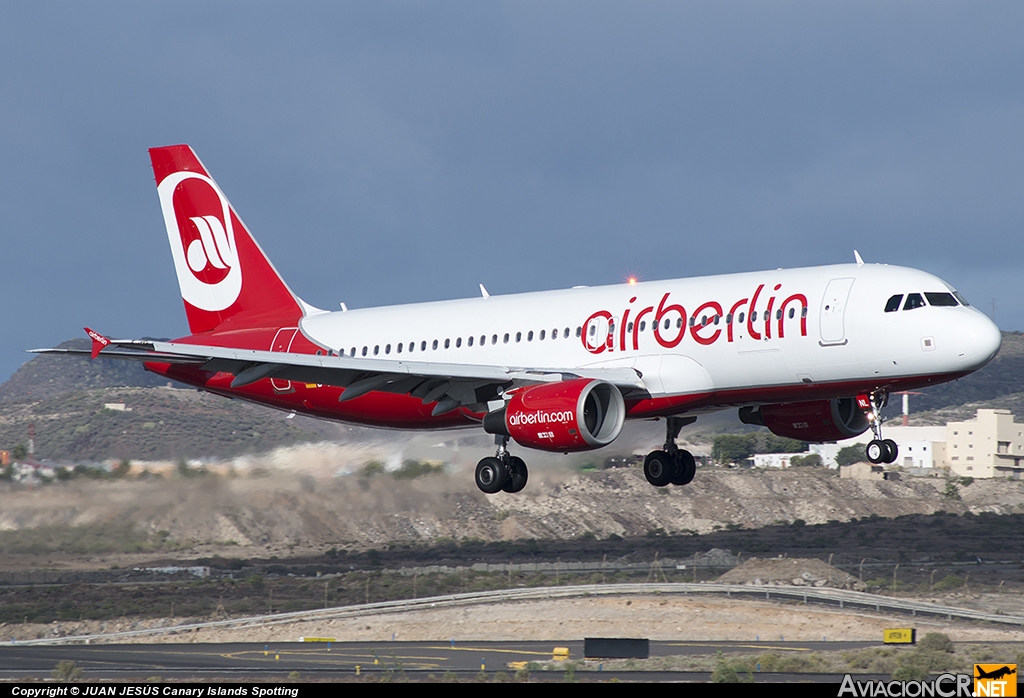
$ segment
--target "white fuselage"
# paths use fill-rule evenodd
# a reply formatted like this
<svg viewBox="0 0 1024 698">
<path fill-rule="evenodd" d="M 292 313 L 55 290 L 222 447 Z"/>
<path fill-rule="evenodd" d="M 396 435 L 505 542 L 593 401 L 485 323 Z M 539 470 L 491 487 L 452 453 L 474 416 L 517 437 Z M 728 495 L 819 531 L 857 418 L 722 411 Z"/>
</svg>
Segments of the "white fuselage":
<svg viewBox="0 0 1024 698">
<path fill-rule="evenodd" d="M 967 373 L 989 362 L 999 348 L 1002 336 L 994 324 L 973 306 L 928 306 L 885 312 L 887 301 L 898 294 L 952 293 L 952 287 L 929 273 L 901 267 L 850 264 L 497 296 L 379 308 L 308 314 L 300 327 L 311 340 L 342 355 L 372 358 L 537 368 L 631 367 L 639 371 L 651 397 L 793 385 L 817 385 L 858 381 L 883 383 L 899 378 Z"/>
</svg>

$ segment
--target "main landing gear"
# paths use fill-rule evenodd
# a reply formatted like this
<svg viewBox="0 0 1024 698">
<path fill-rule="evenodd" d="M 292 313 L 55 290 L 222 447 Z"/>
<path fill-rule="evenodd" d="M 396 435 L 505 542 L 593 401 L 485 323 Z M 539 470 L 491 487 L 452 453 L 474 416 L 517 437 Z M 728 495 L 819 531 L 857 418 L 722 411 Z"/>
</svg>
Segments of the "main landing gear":
<svg viewBox="0 0 1024 698">
<path fill-rule="evenodd" d="M 667 417 L 666 422 L 666 439 L 664 450 L 653 451 L 646 457 L 644 465 L 644 474 L 649 483 L 657 487 L 663 487 L 669 484 L 681 486 L 688 484 L 693 480 L 696 470 L 695 460 L 690 452 L 678 448 L 675 441 L 682 427 L 695 422 L 697 417 Z"/>
<path fill-rule="evenodd" d="M 898 445 L 893 439 L 883 439 L 881 427 L 883 419 L 880 414 L 880 410 L 887 402 L 887 395 L 875 393 L 869 396 L 870 407 L 867 411 L 867 416 L 871 430 L 875 438 L 869 442 L 866 448 L 866 457 L 871 464 L 891 463 L 896 462 L 898 455 Z"/>
<path fill-rule="evenodd" d="M 496 456 L 482 459 L 477 466 L 475 476 L 476 483 L 479 489 L 485 493 L 492 494 L 502 491 L 513 493 L 519 492 L 526 486 L 528 478 L 528 471 L 525 462 L 520 458 L 510 455 L 507 450 L 508 437 L 499 437 L 495 439 L 498 446 Z"/>
</svg>

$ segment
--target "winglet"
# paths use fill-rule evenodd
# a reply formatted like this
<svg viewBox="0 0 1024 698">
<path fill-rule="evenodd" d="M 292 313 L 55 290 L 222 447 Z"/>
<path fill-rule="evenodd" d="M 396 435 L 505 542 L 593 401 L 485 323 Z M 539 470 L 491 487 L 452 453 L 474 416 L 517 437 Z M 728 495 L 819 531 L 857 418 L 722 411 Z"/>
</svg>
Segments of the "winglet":
<svg viewBox="0 0 1024 698">
<path fill-rule="evenodd" d="M 480 283 L 479 286 L 481 292 L 481 296 L 486 299 L 487 297 L 488 299 L 490 295 L 482 283 Z"/>
<path fill-rule="evenodd" d="M 83 328 L 92 341 L 91 358 L 95 359 L 103 349 L 111 343 L 110 339 L 87 327 Z"/>
<path fill-rule="evenodd" d="M 857 266 L 863 266 L 864 262 L 862 258 L 857 250 L 854 250 L 855 261 L 856 261 Z"/>
</svg>

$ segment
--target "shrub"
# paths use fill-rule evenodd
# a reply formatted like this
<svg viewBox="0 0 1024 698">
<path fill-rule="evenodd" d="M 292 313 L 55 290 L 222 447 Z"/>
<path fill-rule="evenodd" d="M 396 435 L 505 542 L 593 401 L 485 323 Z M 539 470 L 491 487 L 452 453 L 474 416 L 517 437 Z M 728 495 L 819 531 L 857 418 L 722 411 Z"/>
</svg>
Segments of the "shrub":
<svg viewBox="0 0 1024 698">
<path fill-rule="evenodd" d="M 950 653 L 954 652 L 954 645 L 948 635 L 942 633 L 930 632 L 923 637 L 919 643 L 919 647 L 922 649 Z"/>
</svg>

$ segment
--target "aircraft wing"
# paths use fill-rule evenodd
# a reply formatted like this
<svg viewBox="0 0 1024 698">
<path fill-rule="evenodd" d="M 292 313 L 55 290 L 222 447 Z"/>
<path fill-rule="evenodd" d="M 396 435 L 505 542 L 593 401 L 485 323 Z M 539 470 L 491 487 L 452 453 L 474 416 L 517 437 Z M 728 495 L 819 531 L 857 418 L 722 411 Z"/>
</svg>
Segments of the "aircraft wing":
<svg viewBox="0 0 1024 698">
<path fill-rule="evenodd" d="M 191 365 L 205 371 L 233 374 L 231 388 L 239 388 L 265 378 L 271 378 L 346 388 L 338 401 L 347 401 L 373 391 L 407 394 L 423 399 L 424 404 L 438 402 L 433 414 L 442 414 L 462 405 L 477 405 L 499 398 L 502 391 L 525 385 L 583 378 L 602 379 L 619 387 L 624 394 L 647 391 L 640 375 L 632 368 L 555 368 L 449 363 L 262 351 L 148 340 L 110 340 L 90 330 L 94 349 L 34 349 L 31 353 L 55 355 L 77 355 L 149 362 Z"/>
</svg>

